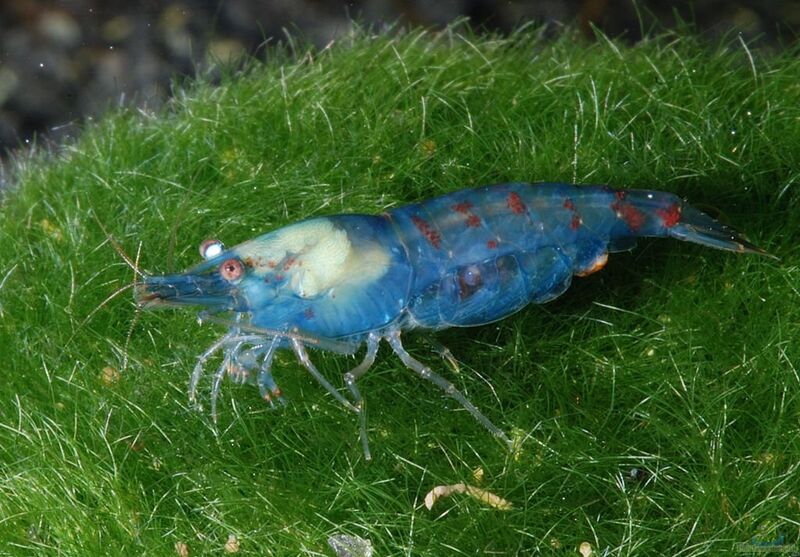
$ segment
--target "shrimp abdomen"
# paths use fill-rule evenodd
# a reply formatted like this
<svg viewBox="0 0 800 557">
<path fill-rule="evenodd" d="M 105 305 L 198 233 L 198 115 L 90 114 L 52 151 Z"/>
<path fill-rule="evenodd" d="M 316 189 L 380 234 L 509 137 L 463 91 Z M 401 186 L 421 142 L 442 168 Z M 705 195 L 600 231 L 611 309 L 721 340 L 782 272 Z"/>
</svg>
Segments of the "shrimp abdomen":
<svg viewBox="0 0 800 557">
<path fill-rule="evenodd" d="M 545 183 L 540 184 L 503 184 L 459 191 L 420 203 L 399 208 L 387 213 L 407 251 L 415 274 L 408 306 L 409 326 L 432 328 L 479 325 L 503 318 L 531 303 L 544 303 L 561 295 L 569 286 L 573 275 L 583 276 L 599 270 L 605 265 L 609 253 L 633 248 L 638 236 L 669 236 L 717 248 L 738 251 L 760 251 L 730 230 L 699 211 L 687 205 L 672 193 L 640 190 L 615 190 L 606 186 L 578 186 L 566 184 Z"/>
</svg>

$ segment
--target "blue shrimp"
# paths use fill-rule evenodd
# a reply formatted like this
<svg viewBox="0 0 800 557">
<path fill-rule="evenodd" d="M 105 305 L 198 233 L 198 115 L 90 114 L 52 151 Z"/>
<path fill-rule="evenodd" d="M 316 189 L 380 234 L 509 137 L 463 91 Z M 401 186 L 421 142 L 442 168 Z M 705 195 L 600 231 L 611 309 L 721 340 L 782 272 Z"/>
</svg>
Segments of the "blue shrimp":
<svg viewBox="0 0 800 557">
<path fill-rule="evenodd" d="M 290 348 L 304 367 L 346 408 L 359 416 L 361 442 L 366 459 L 370 458 L 363 398 L 356 382 L 373 365 L 381 339 L 386 341 L 405 366 L 452 397 L 494 435 L 509 445 L 511 440 L 465 397 L 453 384 L 410 355 L 401 342 L 402 331 L 477 326 L 505 318 L 531 303 L 544 303 L 559 297 L 569 286 L 573 276 L 584 276 L 602 269 L 610 253 L 633 249 L 637 237 L 670 237 L 734 252 L 765 254 L 735 232 L 670 193 L 551 183 L 534 184 L 510 183 L 462 190 L 376 215 L 347 214 L 308 219 L 265 234 L 226 250 L 217 240 L 208 240 L 200 246 L 204 261 L 182 273 L 164 276 L 146 276 L 134 289 L 140 307 L 203 305 L 199 319 L 229 326 L 228 331 L 199 357 L 190 381 L 189 397 L 196 404 L 196 389 L 206 363 L 219 350 L 224 357 L 214 376 L 211 396 L 212 416 L 216 420 L 216 402 L 222 379 L 228 374 L 236 381 L 256 383 L 265 401 L 283 403 L 282 394 L 271 373 L 275 351 Z M 345 398 L 313 365 L 305 348 L 309 347 L 352 355 L 363 345 L 367 346 L 363 361 L 343 376 L 352 399 Z"/>
</svg>

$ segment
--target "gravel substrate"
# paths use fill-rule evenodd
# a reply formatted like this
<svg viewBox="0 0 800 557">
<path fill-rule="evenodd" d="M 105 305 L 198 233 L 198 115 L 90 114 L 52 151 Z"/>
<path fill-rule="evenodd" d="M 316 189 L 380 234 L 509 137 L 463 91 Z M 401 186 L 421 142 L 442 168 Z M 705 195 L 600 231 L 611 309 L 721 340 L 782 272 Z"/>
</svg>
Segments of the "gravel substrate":
<svg viewBox="0 0 800 557">
<path fill-rule="evenodd" d="M 643 30 L 633 3 L 613 3 L 606 0 L 525 1 L 449 0 L 438 2 L 398 0 L 331 2 L 308 0 L 187 0 L 180 2 L 101 0 L 11 0 L 0 2 L 0 157 L 42 135 L 55 142 L 74 133 L 82 119 L 99 116 L 110 104 L 122 102 L 157 107 L 169 95 L 170 81 L 174 76 L 191 75 L 214 60 L 225 60 L 247 52 L 255 52 L 266 42 L 284 40 L 288 32 L 322 46 L 349 30 L 352 18 L 378 28 L 393 23 L 439 27 L 460 16 L 467 16 L 478 28 L 507 31 L 524 22 L 573 22 L 590 38 L 592 21 L 609 34 L 636 41 Z M 666 27 L 675 23 L 673 7 L 695 21 L 700 30 L 715 37 L 733 28 L 772 47 L 793 41 L 800 26 L 800 2 L 698 2 L 690 10 L 688 2 L 665 3 L 665 9 L 636 2 L 646 19 L 657 19 Z"/>
</svg>

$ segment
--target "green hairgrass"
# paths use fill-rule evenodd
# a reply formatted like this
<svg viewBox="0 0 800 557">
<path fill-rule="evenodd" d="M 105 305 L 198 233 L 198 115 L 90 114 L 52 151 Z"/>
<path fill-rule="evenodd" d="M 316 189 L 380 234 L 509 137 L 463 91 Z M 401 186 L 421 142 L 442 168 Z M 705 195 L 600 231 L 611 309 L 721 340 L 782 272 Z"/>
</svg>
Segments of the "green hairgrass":
<svg viewBox="0 0 800 557">
<path fill-rule="evenodd" d="M 332 555 L 327 536 L 346 532 L 372 540 L 377 555 L 514 554 L 535 552 L 574 555 L 582 541 L 606 555 L 724 555 L 750 539 L 800 544 L 800 232 L 800 62 L 795 52 L 767 57 L 734 38 L 712 47 L 689 36 L 660 36 L 628 48 L 601 36 L 595 44 L 578 41 L 570 32 L 550 43 L 528 29 L 507 38 L 474 36 L 458 26 L 439 33 L 355 34 L 326 49 L 289 52 L 276 47 L 213 84 L 201 76 L 158 113 L 120 109 L 88 127 L 80 139 L 56 153 L 37 153 L 18 164 L 15 182 L 0 206 L 0 340 L 4 362 L 0 391 L 0 555 L 39 553 L 71 555 L 176 555 L 175 542 L 186 543 L 191 555 L 220 554 L 229 535 L 237 536 L 242 555 Z M 355 421 L 286 354 L 276 359 L 275 374 L 292 403 L 279 413 L 266 410 L 255 389 L 224 385 L 218 433 L 205 412 L 190 409 L 184 391 L 195 358 L 222 331 L 216 326 L 199 327 L 190 311 L 144 314 L 128 336 L 136 311 L 129 292 L 104 301 L 132 281 L 132 272 L 111 246 L 102 227 L 149 272 L 166 272 L 193 264 L 200 240 L 216 236 L 231 244 L 314 214 L 375 212 L 463 187 L 505 181 L 565 181 L 672 190 L 747 233 L 781 261 L 719 252 L 677 242 L 649 241 L 630 254 L 616 254 L 603 272 L 576 282 L 564 298 L 485 327 L 445 331 L 439 337 L 462 362 L 459 375 L 446 368 L 425 343 L 409 335 L 411 352 L 443 369 L 491 419 L 525 442 L 512 455 L 466 413 L 382 350 L 375 368 L 360 381 L 367 400 L 374 461 L 363 462 Z M 464 496 L 442 500 L 429 512 L 420 505 L 428 489 L 461 481 L 477 484 L 513 503 L 506 513 Z M 319 354 L 319 366 L 336 384 L 353 359 Z"/>
</svg>

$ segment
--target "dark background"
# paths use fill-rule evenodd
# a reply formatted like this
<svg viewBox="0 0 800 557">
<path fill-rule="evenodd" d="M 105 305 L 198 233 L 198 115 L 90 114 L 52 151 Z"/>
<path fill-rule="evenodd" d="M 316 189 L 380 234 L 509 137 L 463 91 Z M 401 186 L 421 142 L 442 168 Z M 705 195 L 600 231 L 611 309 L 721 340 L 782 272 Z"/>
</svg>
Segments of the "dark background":
<svg viewBox="0 0 800 557">
<path fill-rule="evenodd" d="M 647 30 L 661 32 L 683 21 L 692 23 L 697 31 L 712 40 L 728 33 L 742 33 L 750 45 L 777 50 L 795 43 L 800 25 L 800 0 L 663 2 L 647 1 L 577 0 L 508 1 L 476 0 L 366 0 L 346 2 L 311 0 L 196 0 L 135 2 L 119 0 L 0 0 L 0 157 L 33 141 L 58 141 L 75 133 L 82 119 L 97 116 L 115 102 L 156 108 L 170 95 L 170 82 L 175 76 L 192 75 L 208 67 L 210 59 L 226 59 L 245 52 L 256 52 L 265 44 L 286 40 L 287 32 L 322 47 L 350 30 L 352 19 L 379 31 L 394 24 L 440 28 L 458 17 L 467 17 L 476 29 L 505 33 L 526 22 L 549 25 L 555 35 L 564 24 L 574 25 L 589 42 L 594 39 L 592 25 L 623 41 L 636 42 Z"/>
</svg>

